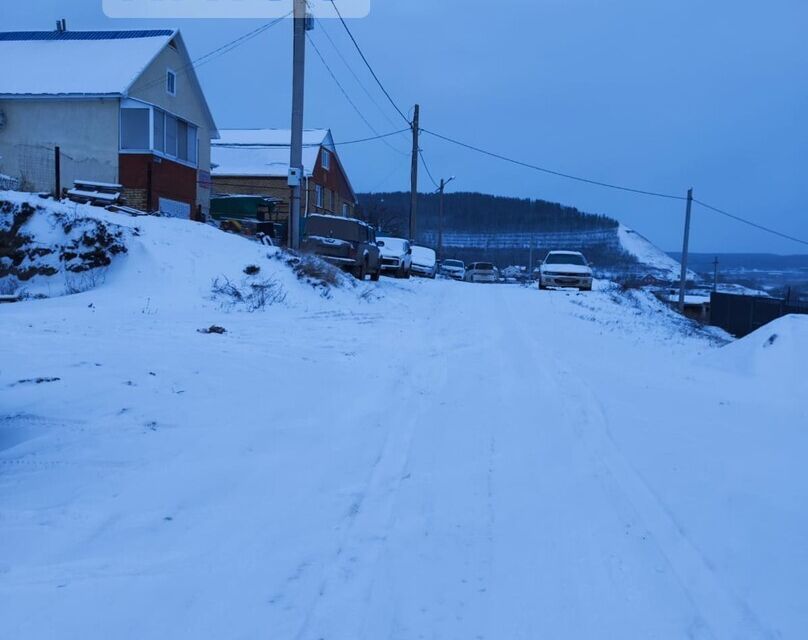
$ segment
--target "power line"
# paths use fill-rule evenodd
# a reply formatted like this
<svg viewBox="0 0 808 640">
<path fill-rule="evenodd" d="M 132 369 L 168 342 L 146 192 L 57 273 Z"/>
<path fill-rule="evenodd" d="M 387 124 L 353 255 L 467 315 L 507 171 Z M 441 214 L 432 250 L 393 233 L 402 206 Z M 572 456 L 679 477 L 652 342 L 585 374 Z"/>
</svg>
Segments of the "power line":
<svg viewBox="0 0 808 640">
<path fill-rule="evenodd" d="M 434 178 L 427 164 L 422 150 L 420 148 L 418 151 L 422 163 L 430 180 L 435 187 L 438 188 L 440 187 Z"/>
<path fill-rule="evenodd" d="M 644 195 L 675 200 L 686 200 L 687 197 L 639 189 L 613 184 L 565 173 L 521 161 L 468 144 L 428 130 L 421 129 L 426 133 L 440 139 L 485 155 L 499 159 L 510 163 L 541 172 L 588 184 Z"/>
<path fill-rule="evenodd" d="M 804 245 L 808 245 L 808 241 L 759 224 L 708 204 L 704 202 L 694 198 L 694 202 L 711 211 L 720 214 L 747 225 L 763 231 Z"/>
<path fill-rule="evenodd" d="M 307 33 L 307 37 L 314 50 L 331 77 L 342 93 L 344 97 L 371 131 L 376 134 L 376 138 L 384 140 L 388 147 L 400 154 L 404 153 L 391 145 L 385 140 L 386 136 L 381 135 L 369 121 L 358 107 L 339 81 L 312 38 Z"/>
<path fill-rule="evenodd" d="M 256 149 L 262 149 L 283 148 L 289 146 L 283 144 L 241 143 L 213 143 L 212 147 L 230 148 L 237 149 L 241 148 Z M 333 142 L 333 146 L 344 146 L 380 140 L 397 135 L 409 129 L 402 129 L 370 137 L 339 142 Z M 302 146 L 310 148 L 324 146 L 320 143 L 307 143 Z"/>
<path fill-rule="evenodd" d="M 325 22 L 315 17 L 317 25 L 330 43 L 332 47 L 365 94 L 391 126 L 395 127 L 395 124 L 378 102 L 370 92 L 354 70 L 351 65 L 342 53 L 337 45 L 329 33 L 325 26 Z"/>
<path fill-rule="evenodd" d="M 411 124 L 409 120 L 397 105 L 388 92 L 373 69 L 369 62 L 341 14 L 334 0 L 330 0 L 343 26 L 368 69 L 376 82 L 388 100 L 401 117 L 409 124 Z"/>
<path fill-rule="evenodd" d="M 250 40 L 256 37 L 292 15 L 292 11 L 266 24 L 264 24 L 249 32 L 235 39 L 230 41 L 211 51 L 193 60 L 182 67 L 177 72 L 178 74 L 183 73 L 201 66 L 220 56 L 230 52 Z M 160 77 L 143 86 L 147 88 L 164 82 L 164 78 Z"/>
</svg>

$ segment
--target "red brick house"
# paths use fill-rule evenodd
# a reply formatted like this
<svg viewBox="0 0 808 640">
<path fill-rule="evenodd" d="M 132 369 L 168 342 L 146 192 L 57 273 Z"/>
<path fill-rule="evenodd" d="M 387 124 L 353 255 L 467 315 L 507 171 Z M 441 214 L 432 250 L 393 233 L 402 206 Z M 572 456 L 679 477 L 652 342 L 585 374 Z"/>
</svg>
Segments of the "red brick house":
<svg viewBox="0 0 808 640">
<path fill-rule="evenodd" d="M 220 130 L 220 138 L 213 142 L 211 149 L 213 186 L 213 193 L 271 196 L 282 200 L 277 209 L 277 222 L 288 221 L 290 194 L 288 182 L 291 130 L 270 129 Z M 326 213 L 348 217 L 353 216 L 357 202 L 355 193 L 335 147 L 330 129 L 304 130 L 303 149 L 303 214 Z"/>
</svg>

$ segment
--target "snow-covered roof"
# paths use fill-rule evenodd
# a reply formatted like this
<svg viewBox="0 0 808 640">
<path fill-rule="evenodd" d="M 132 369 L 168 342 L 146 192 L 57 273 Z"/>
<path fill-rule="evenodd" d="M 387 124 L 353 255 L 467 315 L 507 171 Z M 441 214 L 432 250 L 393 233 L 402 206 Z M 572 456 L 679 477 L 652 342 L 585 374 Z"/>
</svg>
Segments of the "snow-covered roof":
<svg viewBox="0 0 808 640">
<path fill-rule="evenodd" d="M 286 177 L 289 173 L 291 130 L 287 129 L 220 129 L 220 138 L 214 142 L 211 151 L 214 176 L 273 177 Z M 311 178 L 321 146 L 334 150 L 333 140 L 329 129 L 310 129 L 303 132 L 303 165 L 305 175 Z"/>
<path fill-rule="evenodd" d="M 111 31 L 0 32 L 0 60 L 4 61 L 0 81 L 0 95 L 13 96 L 43 96 L 124 95 L 151 62 L 177 34 L 177 30 Z"/>
</svg>

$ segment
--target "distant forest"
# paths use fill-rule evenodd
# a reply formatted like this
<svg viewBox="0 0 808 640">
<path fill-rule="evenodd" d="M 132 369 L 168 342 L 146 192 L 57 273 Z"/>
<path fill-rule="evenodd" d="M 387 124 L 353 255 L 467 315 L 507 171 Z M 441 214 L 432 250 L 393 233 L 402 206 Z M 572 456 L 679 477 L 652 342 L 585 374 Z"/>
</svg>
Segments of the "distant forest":
<svg viewBox="0 0 808 640">
<path fill-rule="evenodd" d="M 625 266 L 636 263 L 636 259 L 624 251 L 620 245 L 617 234 L 618 222 L 608 216 L 582 212 L 576 208 L 542 200 L 521 199 L 470 192 L 445 193 L 443 227 L 445 252 L 443 257 L 461 259 L 465 261 L 484 260 L 493 262 L 501 267 L 513 264 L 535 265 L 547 251 L 553 249 L 583 250 L 588 258 L 604 266 Z M 404 237 L 408 235 L 410 196 L 408 192 L 358 194 L 359 205 L 358 216 L 380 229 L 383 234 Z M 419 241 L 429 246 L 434 246 L 438 227 L 439 195 L 420 193 L 418 197 L 417 225 Z M 491 236 L 502 238 L 520 234 L 535 235 L 539 240 L 534 251 L 517 242 L 508 247 L 492 246 Z M 460 234 L 477 237 L 476 244 L 471 237 L 468 247 L 447 246 L 446 240 L 447 234 Z M 542 245 L 541 237 L 547 238 L 549 234 L 564 234 L 563 246 L 551 246 L 546 239 Z"/>
<path fill-rule="evenodd" d="M 470 234 L 550 232 L 561 231 L 585 231 L 617 228 L 618 222 L 608 216 L 581 212 L 577 209 L 548 201 L 496 196 L 471 192 L 453 192 L 444 195 L 444 231 L 457 231 Z M 358 195 L 361 217 L 391 235 L 405 234 L 408 229 L 410 198 L 409 192 L 392 192 L 388 193 L 367 193 Z M 438 194 L 418 194 L 418 230 L 435 231 L 438 226 L 439 198 Z"/>
</svg>

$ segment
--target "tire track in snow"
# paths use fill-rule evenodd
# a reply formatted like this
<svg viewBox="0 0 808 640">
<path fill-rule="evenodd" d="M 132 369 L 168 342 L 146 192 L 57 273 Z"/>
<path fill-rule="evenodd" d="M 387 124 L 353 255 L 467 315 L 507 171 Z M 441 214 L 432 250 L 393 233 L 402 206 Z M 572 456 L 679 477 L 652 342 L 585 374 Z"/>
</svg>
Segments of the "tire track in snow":
<svg viewBox="0 0 808 640">
<path fill-rule="evenodd" d="M 699 640 L 706 637 L 718 639 L 751 638 L 775 638 L 777 634 L 765 628 L 746 602 L 733 593 L 719 578 L 709 561 L 689 537 L 675 515 L 631 465 L 619 449 L 610 432 L 607 418 L 602 404 L 590 387 L 572 368 L 561 364 L 558 372 L 564 379 L 556 388 L 564 397 L 564 404 L 568 409 L 571 424 L 580 425 L 573 430 L 586 448 L 593 466 L 598 468 L 603 487 L 619 511 L 629 510 L 647 532 L 649 537 L 669 567 L 697 614 L 686 631 L 687 637 Z M 551 346 L 554 363 L 563 363 L 568 361 L 555 346 Z"/>
<path fill-rule="evenodd" d="M 336 635 L 347 638 L 365 638 L 367 611 L 361 611 L 371 598 L 376 568 L 385 546 L 389 532 L 396 520 L 397 497 L 402 484 L 408 477 L 407 471 L 415 433 L 423 421 L 424 414 L 431 405 L 426 398 L 435 392 L 433 387 L 423 388 L 417 381 L 422 378 L 431 384 L 439 381 L 442 368 L 437 364 L 439 351 L 435 340 L 423 340 L 422 335 L 429 335 L 430 316 L 419 320 L 410 330 L 410 345 L 417 344 L 418 350 L 410 350 L 400 344 L 389 346 L 404 349 L 406 360 L 401 365 L 395 390 L 405 389 L 407 393 L 378 398 L 384 403 L 396 399 L 396 407 L 384 406 L 379 408 L 380 420 L 385 421 L 385 415 L 407 415 L 406 421 L 389 420 L 383 444 L 368 475 L 368 479 L 359 497 L 350 505 L 337 549 L 323 567 L 317 590 L 295 635 L 296 640 L 317 639 Z M 423 367 L 428 361 L 430 366 L 416 372 L 411 368 L 414 363 Z M 347 611 L 357 609 L 363 613 L 352 617 Z M 350 624 L 356 627 L 352 633 L 345 630 Z"/>
</svg>

